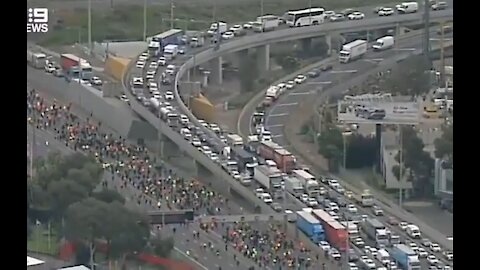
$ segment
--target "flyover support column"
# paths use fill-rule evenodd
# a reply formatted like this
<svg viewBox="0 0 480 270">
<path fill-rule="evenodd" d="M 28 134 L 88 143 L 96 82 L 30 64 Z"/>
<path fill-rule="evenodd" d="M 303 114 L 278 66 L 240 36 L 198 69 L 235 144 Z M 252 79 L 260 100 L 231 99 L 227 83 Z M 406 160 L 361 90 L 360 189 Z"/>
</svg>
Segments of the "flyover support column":
<svg viewBox="0 0 480 270">
<path fill-rule="evenodd" d="M 331 56 L 332 50 L 332 38 L 330 34 L 325 36 L 325 41 L 327 45 L 327 55 L 330 56 Z"/>
<path fill-rule="evenodd" d="M 217 57 L 217 58 L 211 60 L 210 63 L 210 67 L 211 73 L 210 72 L 211 81 L 214 85 L 215 84 L 219 85 L 223 83 L 222 64 L 222 58 L 221 57 Z"/>
<path fill-rule="evenodd" d="M 261 73 L 266 72 L 270 70 L 270 45 L 268 44 L 265 45 L 257 48 L 257 63 L 259 70 Z"/>
<path fill-rule="evenodd" d="M 301 40 L 302 48 L 303 51 L 306 52 L 310 52 L 312 44 L 312 39 L 310 38 L 305 38 Z"/>
</svg>

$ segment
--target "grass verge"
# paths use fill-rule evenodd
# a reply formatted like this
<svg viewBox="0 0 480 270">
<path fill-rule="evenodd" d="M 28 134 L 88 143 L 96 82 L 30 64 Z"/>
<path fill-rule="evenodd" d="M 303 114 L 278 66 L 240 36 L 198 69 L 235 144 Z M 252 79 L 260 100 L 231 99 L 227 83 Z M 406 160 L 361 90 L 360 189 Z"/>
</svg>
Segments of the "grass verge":
<svg viewBox="0 0 480 270">
<path fill-rule="evenodd" d="M 33 252 L 50 255 L 54 256 L 58 254 L 59 250 L 59 245 L 58 247 L 59 239 L 57 233 L 53 230 L 49 233 L 48 229 L 43 226 L 35 226 L 32 231 L 31 237 L 27 241 L 27 250 Z"/>
</svg>

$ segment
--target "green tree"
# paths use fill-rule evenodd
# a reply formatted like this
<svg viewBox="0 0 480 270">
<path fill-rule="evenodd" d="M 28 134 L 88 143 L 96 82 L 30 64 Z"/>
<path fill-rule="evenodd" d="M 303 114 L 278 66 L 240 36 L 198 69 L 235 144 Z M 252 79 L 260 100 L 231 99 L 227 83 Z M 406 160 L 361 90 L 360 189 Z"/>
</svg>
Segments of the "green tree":
<svg viewBox="0 0 480 270">
<path fill-rule="evenodd" d="M 246 56 L 241 58 L 240 60 L 239 69 L 239 77 L 242 91 L 249 92 L 255 90 L 256 82 L 258 78 L 258 69 L 257 64 L 254 57 L 248 54 Z"/>
<path fill-rule="evenodd" d="M 434 161 L 428 152 L 424 151 L 425 146 L 422 140 L 417 135 L 416 131 L 411 126 L 401 127 L 402 148 L 395 157 L 397 162 L 403 161 L 404 170 L 401 172 L 406 176 L 408 180 L 413 182 L 415 195 L 422 197 L 428 195 L 431 191 L 431 184 L 430 180 L 433 172 L 434 165 Z M 392 169 L 392 173 L 399 179 L 400 171 L 400 167 L 395 165 Z M 401 154 L 402 159 L 399 158 Z"/>
<path fill-rule="evenodd" d="M 453 162 L 453 122 L 452 124 L 444 127 L 443 130 L 442 136 L 434 141 L 435 151 L 435 157 Z"/>
<path fill-rule="evenodd" d="M 425 57 L 421 56 L 413 56 L 406 59 L 398 65 L 398 67 L 392 71 L 388 78 L 381 84 L 383 84 L 381 88 L 389 92 L 396 94 L 403 95 L 416 96 L 428 93 L 430 89 L 429 81 L 430 75 L 428 71 L 430 65 Z"/>
<path fill-rule="evenodd" d="M 341 132 L 335 125 L 327 124 L 325 128 L 323 129 L 321 134 L 318 138 L 318 142 L 319 152 L 322 156 L 334 163 L 338 164 L 338 162 L 342 160 L 343 154 L 343 148 L 344 144 L 343 140 L 343 136 Z"/>
<path fill-rule="evenodd" d="M 102 191 L 93 192 L 91 197 L 96 198 L 96 199 L 107 203 L 118 202 L 123 205 L 125 204 L 125 198 L 119 193 L 117 191 L 105 189 L 100 190 Z"/>
<path fill-rule="evenodd" d="M 55 214 L 59 217 L 63 216 L 64 213 L 68 207 L 70 205 L 77 202 L 82 200 L 88 197 L 88 192 L 86 188 L 72 180 L 68 179 L 63 179 L 56 182 L 51 183 L 47 190 L 51 201 L 51 207 Z"/>
</svg>

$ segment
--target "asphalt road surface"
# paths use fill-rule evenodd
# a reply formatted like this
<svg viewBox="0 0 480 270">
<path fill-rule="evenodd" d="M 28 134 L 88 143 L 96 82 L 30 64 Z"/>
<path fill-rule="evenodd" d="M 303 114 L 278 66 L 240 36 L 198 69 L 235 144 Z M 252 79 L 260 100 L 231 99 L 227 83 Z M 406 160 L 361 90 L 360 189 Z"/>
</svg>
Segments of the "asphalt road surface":
<svg viewBox="0 0 480 270">
<path fill-rule="evenodd" d="M 314 98 L 315 100 L 320 94 L 324 97 L 337 95 L 342 93 L 352 86 L 361 83 L 364 74 L 371 73 L 374 69 L 387 63 L 385 60 L 394 57 L 398 57 L 402 55 L 410 55 L 413 51 L 422 49 L 422 45 L 421 32 L 419 36 L 411 37 L 397 41 L 397 48 L 380 52 L 368 51 L 364 58 L 347 64 L 341 64 L 334 62 L 332 71 L 322 72 L 319 77 L 307 80 L 303 85 L 298 85 L 292 90 L 280 97 L 278 101 L 266 112 L 265 125 L 271 132 L 274 141 L 280 145 L 286 146 L 287 142 L 284 138 L 283 128 L 285 123 L 290 115 L 299 108 L 299 104 L 308 99 Z M 252 133 L 252 128 L 249 133 Z M 338 84 L 340 82 L 344 83 Z"/>
</svg>

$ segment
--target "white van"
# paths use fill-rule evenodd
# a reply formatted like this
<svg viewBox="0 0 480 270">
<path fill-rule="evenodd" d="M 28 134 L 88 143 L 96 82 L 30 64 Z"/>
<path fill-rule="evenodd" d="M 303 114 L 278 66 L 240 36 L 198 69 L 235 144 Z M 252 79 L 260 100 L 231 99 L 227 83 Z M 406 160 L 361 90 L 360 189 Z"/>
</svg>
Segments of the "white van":
<svg viewBox="0 0 480 270">
<path fill-rule="evenodd" d="M 418 11 L 419 7 L 418 3 L 416 2 L 404 2 L 399 5 L 396 6 L 396 8 L 399 14 L 402 14 L 415 13 Z"/>
<path fill-rule="evenodd" d="M 384 36 L 384 37 L 377 39 L 373 46 L 372 46 L 374 50 L 379 50 L 377 51 L 384 50 L 394 47 L 394 37 L 392 36 Z"/>
<path fill-rule="evenodd" d="M 415 239 L 420 239 L 421 237 L 421 233 L 419 227 L 415 225 L 411 224 L 409 225 L 407 225 L 406 232 L 409 236 Z"/>
<path fill-rule="evenodd" d="M 376 255 L 376 259 L 382 263 L 382 265 L 386 266 L 389 265 L 390 261 L 390 256 L 388 252 L 384 249 L 379 249 L 381 250 L 378 250 Z"/>
</svg>

